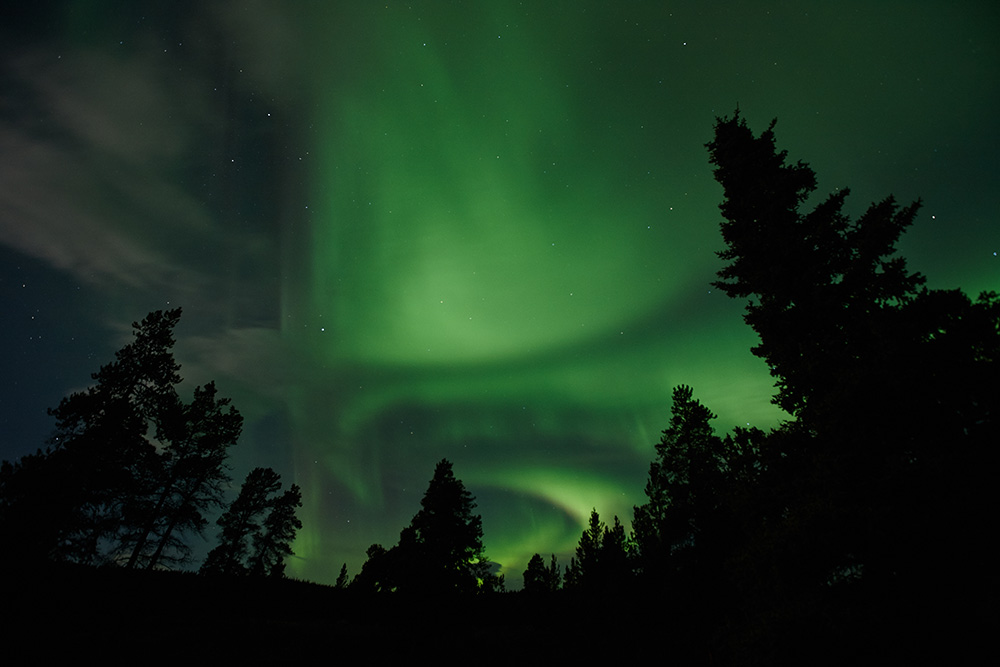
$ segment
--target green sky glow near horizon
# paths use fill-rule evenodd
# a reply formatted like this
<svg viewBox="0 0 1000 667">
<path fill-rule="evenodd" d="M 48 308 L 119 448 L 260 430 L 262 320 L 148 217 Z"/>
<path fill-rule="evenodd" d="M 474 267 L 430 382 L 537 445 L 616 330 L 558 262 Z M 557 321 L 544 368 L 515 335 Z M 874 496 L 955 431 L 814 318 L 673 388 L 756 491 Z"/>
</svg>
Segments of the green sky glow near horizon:
<svg viewBox="0 0 1000 667">
<path fill-rule="evenodd" d="M 650 425 L 663 420 L 663 397 L 681 380 L 676 359 L 648 368 L 667 334 L 661 318 L 691 296 L 692 276 L 706 276 L 715 262 L 711 252 L 698 252 L 697 241 L 715 240 L 711 223 L 692 237 L 689 218 L 649 206 L 649 200 L 672 197 L 680 210 L 687 193 L 658 191 L 632 174 L 608 170 L 620 148 L 599 141 L 581 151 L 578 111 L 564 73 L 538 65 L 547 60 L 544 46 L 519 25 L 500 20 L 497 34 L 481 25 L 479 38 L 458 35 L 459 47 L 410 22 L 394 23 L 377 39 L 397 46 L 367 67 L 364 81 L 322 82 L 313 120 L 320 136 L 310 194 L 310 267 L 307 287 L 293 287 L 310 295 L 300 319 L 312 319 L 307 346 L 318 359 L 336 369 L 380 369 L 388 376 L 339 401 L 336 422 L 349 458 L 368 427 L 400 413 L 403 417 L 390 446 L 408 440 L 420 455 L 502 446 L 506 456 L 461 469 L 463 480 L 520 512 L 490 527 L 489 554 L 501 563 L 526 561 L 535 550 L 566 553 L 594 507 L 628 520 L 656 432 Z M 533 443 L 570 437 L 588 439 L 594 458 L 619 460 L 611 476 L 569 464 L 560 449 L 537 455 Z M 750 384 L 751 419 L 774 413 L 760 404 L 769 387 L 751 358 L 727 389 Z M 379 503 L 382 478 L 360 479 L 336 456 L 326 465 L 368 503 Z M 685 355 L 705 363 L 712 352 L 689 342 Z M 622 200 L 633 184 L 640 198 Z M 587 32 L 588 26 L 562 26 L 563 30 Z"/>
<path fill-rule="evenodd" d="M 3 84 L 21 104 L 0 113 L 0 141 L 9 150 L 0 191 L 0 242 L 10 258 L 2 284 L 18 307 L 5 374 L 20 378 L 31 365 L 54 369 L 25 394 L 53 404 L 111 356 L 133 320 L 155 307 L 184 306 L 177 348 L 187 386 L 214 380 L 248 419 L 234 458 L 234 478 L 256 465 L 271 465 L 304 488 L 303 530 L 288 571 L 297 577 L 332 583 L 345 560 L 354 575 L 373 541 L 390 547 L 417 510 L 436 462 L 445 456 L 480 503 L 487 551 L 515 584 L 532 553 L 556 553 L 565 565 L 592 508 L 629 522 L 668 412 L 671 388 L 684 382 L 716 413 L 719 433 L 747 423 L 766 428 L 779 420 L 766 367 L 749 353 L 755 335 L 741 322 L 742 306 L 709 287 L 720 264 L 719 199 L 704 147 L 716 118 L 739 106 L 757 132 L 776 116 L 778 143 L 817 170 L 821 193 L 849 185 L 852 212 L 893 192 L 904 203 L 922 196 L 925 205 L 901 251 L 935 288 L 998 289 L 997 129 L 986 123 L 998 101 L 998 9 L 988 3 L 751 2 L 711 8 L 696 2 L 397 3 L 223 2 L 180 10 L 135 3 L 109 17 L 108 7 L 72 0 L 47 15 L 22 15 L 30 39 L 9 40 Z M 13 415 L 40 408 L 13 394 L 4 398 Z M 55 337 L 38 322 L 66 328 L 64 320 L 81 323 Z M 4 459 L 34 450 L 30 441 Z"/>
</svg>

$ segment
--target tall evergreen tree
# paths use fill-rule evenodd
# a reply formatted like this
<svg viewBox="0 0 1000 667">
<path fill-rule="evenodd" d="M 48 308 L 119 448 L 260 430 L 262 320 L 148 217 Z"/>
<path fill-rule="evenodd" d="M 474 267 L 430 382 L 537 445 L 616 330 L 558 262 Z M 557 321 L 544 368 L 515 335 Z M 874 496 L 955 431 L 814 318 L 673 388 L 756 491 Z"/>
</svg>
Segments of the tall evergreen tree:
<svg viewBox="0 0 1000 667">
<path fill-rule="evenodd" d="M 421 501 L 421 510 L 415 515 L 411 524 L 420 555 L 417 559 L 426 569 L 421 574 L 421 579 L 431 590 L 468 592 L 477 590 L 481 584 L 475 565 L 485 559 L 482 542 L 483 533 L 481 517 L 473 512 L 476 506 L 474 497 L 454 475 L 451 462 L 443 458 L 437 465 L 427 491 Z"/>
<path fill-rule="evenodd" d="M 584 588 L 595 588 L 597 580 L 601 553 L 602 539 L 606 527 L 595 508 L 591 512 L 587 526 L 582 533 L 575 551 L 576 563 L 579 569 L 579 585 Z"/>
<path fill-rule="evenodd" d="M 556 554 L 551 554 L 550 561 L 546 574 L 546 581 L 547 587 L 550 592 L 555 592 L 561 588 L 562 582 L 561 572 L 558 565 Z"/>
<path fill-rule="evenodd" d="M 347 570 L 347 565 L 348 564 L 344 563 L 338 575 L 338 577 L 335 583 L 335 588 L 342 590 L 348 588 L 349 580 Z"/>
<path fill-rule="evenodd" d="M 141 525 L 149 508 L 150 498 L 158 481 L 159 463 L 156 448 L 147 436 L 150 426 L 154 429 L 154 439 L 163 437 L 163 415 L 177 404 L 175 385 L 180 382 L 179 367 L 172 355 L 173 330 L 181 315 L 181 309 L 151 312 L 141 323 L 133 323 L 135 339 L 116 352 L 115 360 L 92 375 L 95 385 L 66 397 L 49 413 L 57 420 L 50 457 L 63 460 L 52 467 L 66 467 L 74 471 L 70 487 L 56 493 L 68 497 L 69 515 L 49 518 L 61 527 L 58 541 L 50 548 L 53 557 L 86 563 L 97 563 L 116 555 L 123 534 Z"/>
<path fill-rule="evenodd" d="M 192 403 L 179 406 L 170 413 L 163 428 L 166 442 L 157 461 L 156 489 L 128 562 L 133 567 L 143 558 L 147 545 L 152 547 L 150 555 L 144 557 L 149 570 L 161 563 L 165 556 L 176 559 L 175 552 L 187 557 L 189 549 L 180 536 L 184 532 L 201 533 L 207 524 L 202 512 L 223 506 L 222 487 L 229 479 L 225 466 L 228 448 L 236 443 L 242 429 L 242 417 L 230 404 L 229 399 L 218 398 L 214 382 L 202 387 L 196 387 Z"/>
<path fill-rule="evenodd" d="M 563 586 L 565 590 L 575 590 L 590 594 L 609 594 L 620 593 L 627 587 L 632 576 L 631 550 L 632 546 L 619 519 L 615 516 L 612 526 L 608 526 L 601 520 L 597 511 L 593 508 L 586 527 L 582 533 L 575 554 L 566 570 Z"/>
<path fill-rule="evenodd" d="M 855 223 L 842 211 L 849 189 L 840 188 L 806 214 L 799 210 L 817 187 L 815 174 L 805 163 L 787 164 L 787 152 L 775 149 L 774 122 L 757 138 L 737 112 L 732 118 L 717 121 L 714 140 L 707 145 L 717 181 L 724 187 L 722 234 L 728 248 L 718 254 L 727 262 L 714 285 L 733 297 L 749 298 L 745 319 L 762 338 L 754 353 L 766 360 L 778 383 L 777 403 L 792 415 L 823 408 L 824 398 L 838 378 L 855 385 L 856 374 L 910 337 L 895 314 L 897 308 L 914 300 L 925 278 L 907 271 L 905 259 L 895 256 L 897 238 L 914 221 L 920 202 L 901 208 L 891 196 L 873 205 Z"/>
<path fill-rule="evenodd" d="M 542 593 L 552 593 L 560 589 L 561 577 L 555 554 L 551 555 L 550 563 L 547 567 L 541 554 L 535 553 L 529 561 L 523 575 L 523 591 L 533 594 Z"/>
<path fill-rule="evenodd" d="M 624 592 L 629 586 L 633 575 L 633 544 L 616 514 L 611 525 L 605 527 L 601 540 L 601 546 L 599 556 L 599 561 L 601 576 L 601 586 L 605 592 L 615 594 Z"/>
<path fill-rule="evenodd" d="M 541 554 L 535 553 L 529 561 L 523 575 L 523 590 L 528 593 L 538 593 L 549 592 L 547 582 L 547 570 Z"/>
<path fill-rule="evenodd" d="M 181 316 L 180 309 L 152 312 L 140 323 L 133 323 L 135 338 L 116 353 L 114 361 L 93 374 L 94 386 L 66 397 L 50 413 L 57 421 L 49 448 L 14 463 L 5 463 L 0 474 L 0 532 L 25 546 L 24 559 L 58 559 L 93 564 L 112 562 L 132 567 L 153 567 L 182 563 L 189 557 L 188 536 L 200 533 L 207 523 L 203 515 L 220 504 L 223 484 L 228 481 L 224 463 L 228 448 L 237 442 L 243 420 L 227 399 L 219 398 L 214 383 L 195 388 L 193 401 L 185 405 L 176 391 L 180 368 L 172 356 L 173 330 Z"/>
<path fill-rule="evenodd" d="M 651 463 L 646 488 L 648 502 L 634 508 L 633 527 L 637 544 L 647 569 L 660 568 L 662 559 L 693 545 L 701 523 L 709 517 L 702 515 L 720 492 L 726 463 L 722 440 L 715 433 L 709 422 L 716 416 L 694 397 L 691 387 L 682 385 L 674 389 L 670 423 L 656 446 L 656 459 Z"/>
<path fill-rule="evenodd" d="M 261 562 L 261 567 L 255 568 L 254 558 L 262 553 L 261 547 L 266 528 L 266 523 L 275 504 L 274 494 L 278 493 L 281 487 L 280 476 L 271 468 L 255 468 L 247 476 L 237 497 L 217 521 L 222 530 L 219 543 L 208 555 L 201 569 L 201 573 L 230 575 L 243 574 L 265 574 L 268 563 Z M 294 519 L 294 508 L 301 498 L 294 493 L 279 503 L 279 511 L 287 514 L 290 509 Z M 282 520 L 287 521 L 287 516 L 279 516 Z M 297 491 L 297 487 L 293 486 L 293 491 Z"/>
<path fill-rule="evenodd" d="M 840 189 L 807 211 L 806 203 L 817 187 L 815 173 L 804 163 L 789 164 L 786 152 L 777 150 L 773 123 L 757 137 L 738 114 L 718 120 L 708 148 L 717 179 L 724 189 L 722 233 L 727 247 L 719 256 L 726 262 L 715 285 L 733 297 L 748 299 L 745 318 L 761 339 L 754 353 L 766 361 L 779 389 L 774 400 L 794 418 L 766 438 L 740 432 L 731 441 L 758 449 L 761 463 L 755 501 L 759 528 L 738 560 L 754 570 L 743 582 L 759 579 L 790 618 L 800 609 L 814 606 L 819 592 L 832 585 L 861 596 L 863 591 L 906 591 L 885 600 L 946 597 L 959 588 L 975 589 L 989 570 L 987 538 L 982 530 L 992 515 L 991 472 L 997 467 L 998 355 L 1000 348 L 1000 296 L 984 292 L 975 303 L 958 290 L 926 290 L 922 275 L 910 272 L 895 250 L 899 237 L 914 222 L 920 202 L 901 208 L 891 196 L 872 205 L 854 221 L 842 210 L 849 191 Z M 948 535 L 948 539 L 927 539 L 927 535 Z"/>
<path fill-rule="evenodd" d="M 257 576 L 280 577 L 284 575 L 285 559 L 293 554 L 291 545 L 302 524 L 296 515 L 296 508 L 302 506 L 300 488 L 293 483 L 290 488 L 270 502 L 270 509 L 262 524 L 262 530 L 253 538 L 253 552 L 250 558 L 250 574 Z"/>
<path fill-rule="evenodd" d="M 471 593 L 496 588 L 495 576 L 490 573 L 482 542 L 483 531 L 481 517 L 473 512 L 476 506 L 474 498 L 454 475 L 451 462 L 444 459 L 437 464 L 434 475 L 421 502 L 421 509 L 414 517 L 410 525 L 401 532 L 399 544 L 383 557 L 388 566 L 386 576 L 390 590 L 427 593 Z"/>
<path fill-rule="evenodd" d="M 389 552 L 380 544 L 374 543 L 366 551 L 366 560 L 358 574 L 352 580 L 350 586 L 351 590 L 374 593 L 390 592 L 393 588 L 391 569 L 389 565 Z"/>
</svg>

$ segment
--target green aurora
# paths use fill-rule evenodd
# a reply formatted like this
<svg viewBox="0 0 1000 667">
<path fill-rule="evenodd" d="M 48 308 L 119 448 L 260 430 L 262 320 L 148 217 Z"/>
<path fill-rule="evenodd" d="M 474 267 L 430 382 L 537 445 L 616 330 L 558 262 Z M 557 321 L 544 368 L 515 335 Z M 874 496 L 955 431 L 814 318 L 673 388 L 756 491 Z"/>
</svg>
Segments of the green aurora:
<svg viewBox="0 0 1000 667">
<path fill-rule="evenodd" d="M 719 190 L 704 152 L 715 118 L 739 107 L 758 131 L 777 115 L 779 144 L 817 169 L 823 191 L 851 185 L 854 211 L 890 193 L 926 204 L 902 251 L 935 287 L 962 287 L 969 293 L 998 288 L 997 129 L 986 123 L 998 101 L 997 9 L 990 3 L 747 2 L 710 8 L 699 2 L 282 3 L 218 2 L 215 9 L 135 7 L 106 21 L 112 3 L 58 2 L 56 28 L 35 28 L 39 36 L 9 48 L 4 88 L 33 91 L 20 114 L 4 112 L 0 137 L 21 162 L 4 188 L 0 243 L 19 261 L 5 284 L 48 284 L 25 306 L 54 314 L 58 302 L 91 334 L 61 344 L 80 374 L 54 373 L 23 410 L 36 411 L 82 383 L 115 346 L 91 343 L 102 335 L 117 343 L 126 323 L 168 303 L 184 306 L 177 350 L 188 385 L 214 379 L 249 420 L 235 462 L 237 480 L 253 465 L 271 465 L 304 488 L 303 523 L 291 575 L 331 583 L 345 560 L 356 574 L 371 542 L 391 546 L 417 509 L 436 462 L 445 456 L 480 503 L 487 552 L 515 584 L 532 553 L 556 553 L 565 565 L 592 508 L 628 522 L 642 494 L 652 450 L 668 420 L 671 388 L 685 382 L 717 415 L 720 432 L 738 424 L 775 425 L 780 419 L 766 367 L 748 352 L 755 341 L 736 304 L 709 287 L 719 267 Z M 47 134 L 23 119 L 33 113 L 65 129 Z M 50 351 L 22 343 L 28 364 Z M 56 220 L 71 209 L 77 237 Z M 34 450 L 30 442 L 3 458 Z"/>
</svg>

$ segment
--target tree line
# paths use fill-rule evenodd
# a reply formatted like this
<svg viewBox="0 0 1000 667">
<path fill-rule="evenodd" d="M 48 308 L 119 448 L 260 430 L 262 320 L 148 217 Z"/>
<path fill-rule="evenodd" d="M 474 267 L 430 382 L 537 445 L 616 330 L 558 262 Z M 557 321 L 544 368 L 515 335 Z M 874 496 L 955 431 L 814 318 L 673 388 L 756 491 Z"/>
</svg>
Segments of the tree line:
<svg viewBox="0 0 1000 667">
<path fill-rule="evenodd" d="M 97 566 L 112 564 L 131 569 L 171 568 L 188 564 L 192 556 L 190 537 L 203 534 L 208 524 L 207 516 L 225 506 L 225 489 L 231 481 L 225 460 L 241 434 L 243 419 L 229 399 L 220 397 L 213 382 L 195 388 L 190 402 L 182 401 L 177 389 L 180 368 L 173 356 L 173 330 L 182 313 L 179 309 L 152 312 L 140 323 L 133 323 L 134 340 L 115 353 L 115 360 L 92 375 L 93 386 L 64 398 L 50 413 L 57 425 L 47 447 L 14 462 L 4 461 L 0 467 L 0 533 L 8 546 L 1 557 L 11 563 L 31 564 L 53 560 Z M 294 509 L 301 505 L 301 490 L 294 484 L 282 494 L 279 476 L 271 469 L 257 468 L 248 475 L 238 496 L 218 520 L 222 530 L 220 544 L 210 553 L 203 570 L 208 572 L 280 575 L 300 524 Z"/>
<path fill-rule="evenodd" d="M 760 338 L 752 353 L 765 361 L 776 383 L 774 401 L 789 417 L 776 428 L 739 427 L 719 436 L 712 425 L 715 416 L 687 384 L 674 388 L 669 422 L 653 452 L 643 504 L 634 507 L 629 531 L 617 516 L 608 525 L 594 509 L 568 565 L 535 553 L 524 572 L 524 597 L 665 600 L 658 609 L 720 656 L 755 654 L 762 663 L 793 646 L 835 645 L 847 652 L 865 632 L 891 634 L 903 625 L 943 627 L 942 608 L 969 625 L 996 621 L 997 583 L 992 567 L 993 473 L 998 463 L 1000 296 L 990 291 L 973 300 L 959 290 L 930 289 L 897 252 L 898 239 L 914 221 L 921 202 L 900 206 L 891 196 L 870 206 L 855 220 L 845 212 L 846 187 L 810 205 L 817 188 L 816 173 L 777 149 L 773 124 L 756 136 L 738 112 L 717 120 L 707 153 L 723 191 L 721 232 L 725 245 L 715 287 L 746 303 L 744 319 Z M 152 313 L 135 328 L 137 338 L 94 376 L 95 386 L 65 399 L 53 411 L 57 428 L 50 447 L 0 469 L 0 532 L 28 558 L 152 568 L 183 562 L 190 554 L 183 537 L 204 531 L 207 511 L 222 508 L 226 452 L 238 439 L 243 419 L 211 383 L 195 389 L 192 402 L 181 402 L 174 388 L 180 379 L 169 347 L 180 310 Z M 473 498 L 445 459 L 439 462 L 417 513 L 392 547 L 372 544 L 361 571 L 350 581 L 345 564 L 335 586 L 368 593 L 467 594 L 504 591 L 504 581 L 484 554 L 482 523 Z M 256 469 L 218 521 L 222 537 L 201 568 L 205 573 L 281 575 L 297 528 L 301 494 L 295 485 L 283 493 L 273 470 Z"/>
<path fill-rule="evenodd" d="M 993 477 L 998 461 L 1000 390 L 1000 295 L 986 291 L 973 301 L 960 290 L 927 289 L 923 275 L 909 271 L 895 248 L 900 235 L 913 223 L 921 202 L 900 206 L 891 196 L 873 204 L 855 221 L 843 211 L 849 189 L 843 188 L 807 208 L 816 187 L 815 172 L 776 148 L 774 122 L 758 136 L 737 113 L 718 120 L 707 150 L 725 195 L 721 204 L 724 265 L 714 286 L 747 303 L 744 318 L 760 338 L 752 353 L 767 362 L 777 390 L 773 399 L 790 417 L 774 429 L 738 428 L 720 437 L 710 425 L 715 416 L 686 385 L 674 388 L 670 422 L 656 446 L 645 491 L 648 502 L 634 508 L 631 534 L 625 539 L 617 517 L 609 529 L 595 511 L 562 578 L 562 590 L 666 596 L 693 619 L 705 641 L 745 662 L 751 653 L 762 665 L 799 647 L 801 660 L 815 661 L 817 647 L 847 654 L 864 644 L 892 646 L 888 660 L 919 651 L 934 637 L 956 642 L 947 650 L 959 656 L 971 636 L 982 642 L 997 622 L 998 583 L 992 562 L 996 504 Z M 525 592 L 550 592 L 561 587 L 554 555 L 548 567 L 537 553 L 525 572 Z"/>
</svg>

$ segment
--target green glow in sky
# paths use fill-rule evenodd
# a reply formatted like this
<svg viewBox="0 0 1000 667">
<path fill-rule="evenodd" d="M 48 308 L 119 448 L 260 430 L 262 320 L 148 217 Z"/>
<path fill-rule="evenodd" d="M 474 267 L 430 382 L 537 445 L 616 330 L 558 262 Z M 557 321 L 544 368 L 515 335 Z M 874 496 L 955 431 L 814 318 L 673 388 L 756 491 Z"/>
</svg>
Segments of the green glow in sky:
<svg viewBox="0 0 1000 667">
<path fill-rule="evenodd" d="M 9 258 L 5 297 L 25 314 L 11 326 L 6 377 L 58 364 L 45 382 L 8 400 L 12 413 L 41 410 L 19 398 L 37 394 L 45 407 L 82 383 L 111 353 L 132 320 L 168 303 L 184 306 L 177 349 L 188 383 L 216 382 L 248 419 L 233 477 L 259 464 L 274 467 L 303 488 L 302 530 L 289 571 L 297 577 L 332 583 L 344 561 L 356 574 L 371 542 L 391 546 L 416 511 L 436 463 L 445 456 L 480 503 L 487 551 L 515 584 L 532 553 L 556 553 L 565 565 L 592 509 L 629 521 L 669 411 L 671 388 L 685 382 L 718 416 L 716 429 L 777 424 L 770 376 L 748 350 L 757 341 L 741 320 L 742 306 L 710 288 L 722 243 L 718 232 L 720 189 L 713 180 L 704 147 L 716 117 L 739 107 L 756 130 L 777 116 L 779 144 L 817 170 L 822 192 L 850 185 L 854 212 L 892 192 L 903 202 L 922 197 L 926 205 L 901 249 L 932 286 L 998 290 L 997 129 L 988 121 L 998 104 L 998 10 L 991 3 L 655 2 L 316 3 L 217 2 L 190 15 L 141 3 L 114 19 L 90 2 L 63 2 L 57 22 L 37 17 L 25 42 L 10 41 L 4 83 L 25 108 L 0 113 L 0 139 L 10 157 L 0 169 L 0 241 Z M 51 330 L 69 319 L 88 323 L 45 347 Z"/>
<path fill-rule="evenodd" d="M 375 48 L 360 49 L 351 75 L 326 77 L 345 52 L 344 44 L 316 48 L 315 168 L 310 183 L 310 270 L 300 290 L 310 295 L 298 317 L 313 329 L 306 344 L 318 363 L 358 381 L 336 399 L 337 437 L 317 447 L 346 453 L 328 459 L 329 471 L 367 502 L 387 508 L 385 462 L 371 467 L 371 459 L 433 460 L 441 453 L 457 458 L 456 470 L 482 498 L 489 553 L 502 564 L 524 563 L 534 551 L 569 553 L 592 508 L 628 519 L 641 493 L 646 463 L 668 412 L 665 399 L 674 383 L 692 382 L 704 401 L 723 416 L 722 430 L 742 421 L 771 425 L 779 416 L 767 403 L 771 384 L 762 366 L 745 352 L 753 342 L 732 307 L 710 293 L 707 283 L 716 267 L 715 188 L 698 152 L 714 116 L 740 100 L 792 95 L 790 75 L 806 45 L 777 40 L 783 72 L 752 71 L 763 64 L 750 59 L 751 83 L 721 92 L 716 108 L 698 78 L 711 76 L 671 41 L 675 21 L 687 29 L 709 68 L 719 39 L 693 15 L 640 16 L 637 23 L 659 19 L 660 27 L 643 33 L 660 41 L 651 54 L 628 43 L 636 34 L 608 28 L 612 18 L 628 23 L 628 14 L 593 17 L 580 12 L 440 15 L 392 6 L 358 13 L 354 30 L 373 33 Z M 697 137 L 676 132 L 692 114 L 702 120 Z M 360 448 L 371 448 L 361 468 L 347 464 Z M 333 31 L 318 21 L 316 45 Z M 788 100 L 761 110 L 780 115 Z M 896 53 L 868 55 L 891 63 Z"/>
</svg>

